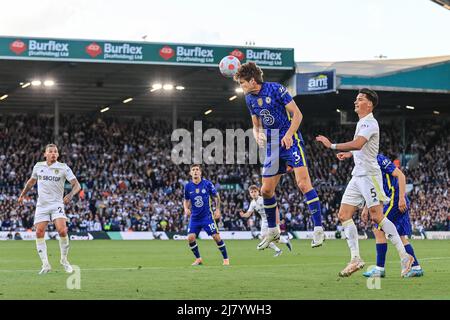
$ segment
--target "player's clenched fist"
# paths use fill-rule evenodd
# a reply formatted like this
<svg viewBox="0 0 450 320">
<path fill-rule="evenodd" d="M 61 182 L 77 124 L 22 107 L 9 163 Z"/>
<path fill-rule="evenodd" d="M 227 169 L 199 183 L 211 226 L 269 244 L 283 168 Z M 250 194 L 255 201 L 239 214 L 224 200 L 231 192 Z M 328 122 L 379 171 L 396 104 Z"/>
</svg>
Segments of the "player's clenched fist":
<svg viewBox="0 0 450 320">
<path fill-rule="evenodd" d="M 341 161 L 345 159 L 351 158 L 352 157 L 352 153 L 350 152 L 341 152 L 337 154 L 336 157 Z"/>
</svg>

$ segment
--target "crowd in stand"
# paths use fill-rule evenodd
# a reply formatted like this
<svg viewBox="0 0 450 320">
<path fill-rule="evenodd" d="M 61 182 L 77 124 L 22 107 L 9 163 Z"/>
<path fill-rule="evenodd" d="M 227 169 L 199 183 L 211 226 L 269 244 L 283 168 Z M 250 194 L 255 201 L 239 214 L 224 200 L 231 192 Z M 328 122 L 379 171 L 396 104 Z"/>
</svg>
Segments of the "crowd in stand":
<svg viewBox="0 0 450 320">
<path fill-rule="evenodd" d="M 186 231 L 188 218 L 184 216 L 182 202 L 184 185 L 189 179 L 189 165 L 176 165 L 171 160 L 171 151 L 174 144 L 171 140 L 172 129 L 169 122 L 149 119 L 130 119 L 88 118 L 81 115 L 61 118 L 59 146 L 60 161 L 69 164 L 82 186 L 82 190 L 66 208 L 69 231 L 75 232 L 90 231 Z M 406 146 L 402 145 L 401 133 L 397 124 L 382 124 L 380 150 L 388 156 L 398 158 L 403 149 L 409 154 L 418 154 L 417 165 L 402 168 L 412 189 L 408 194 L 411 201 L 410 213 L 413 226 L 416 230 L 450 230 L 449 223 L 450 202 L 448 197 L 450 156 L 449 123 L 424 122 L 407 126 Z M 3 116 L 0 123 L 0 231 L 22 231 L 32 229 L 33 218 L 37 195 L 36 188 L 29 192 L 23 205 L 18 205 L 17 199 L 36 162 L 43 161 L 43 147 L 53 141 L 53 119 L 48 117 L 24 116 Z M 304 124 L 301 129 L 304 138 L 312 181 L 319 194 L 322 204 L 323 223 L 326 230 L 336 230 L 338 226 L 337 214 L 341 198 L 353 166 L 352 160 L 339 162 L 331 150 L 326 150 L 313 139 L 319 133 L 338 141 L 352 140 L 355 126 L 342 126 L 335 124 Z M 220 230 L 255 230 L 259 228 L 259 219 L 254 216 L 248 219 L 240 218 L 239 211 L 248 207 L 249 203 L 247 189 L 250 184 L 260 184 L 260 165 L 238 165 L 203 165 L 203 175 L 214 182 L 222 200 L 222 217 L 218 223 Z M 278 203 L 288 231 L 313 229 L 313 223 L 303 197 L 295 185 L 294 177 L 286 174 L 277 190 Z M 250 123 L 209 122 L 202 127 L 216 127 L 222 130 L 228 128 L 249 128 Z M 355 217 L 360 229 L 368 229 L 369 225 Z M 179 127 L 192 129 L 192 123 L 180 123 Z"/>
</svg>

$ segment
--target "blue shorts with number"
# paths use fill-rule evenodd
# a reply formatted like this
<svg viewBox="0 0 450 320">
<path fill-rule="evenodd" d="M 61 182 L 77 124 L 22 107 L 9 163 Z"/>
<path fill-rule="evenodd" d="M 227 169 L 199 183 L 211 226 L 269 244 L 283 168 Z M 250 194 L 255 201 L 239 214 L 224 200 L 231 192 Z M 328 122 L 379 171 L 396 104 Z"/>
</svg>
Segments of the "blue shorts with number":
<svg viewBox="0 0 450 320">
<path fill-rule="evenodd" d="M 307 167 L 307 161 L 305 148 L 303 142 L 300 142 L 294 139 L 294 143 L 290 148 L 286 150 L 283 146 L 279 148 L 278 154 L 275 152 L 271 152 L 268 150 L 264 164 L 263 169 L 263 177 L 269 177 L 274 176 L 288 172 L 288 166 L 290 171 L 294 168 L 300 167 L 304 166 Z"/>
<path fill-rule="evenodd" d="M 202 229 L 210 236 L 214 234 L 215 234 L 219 233 L 215 222 L 212 217 L 212 216 L 198 220 L 190 219 L 189 225 L 188 228 L 188 234 L 193 233 L 195 233 L 197 237 L 198 235 Z"/>
</svg>

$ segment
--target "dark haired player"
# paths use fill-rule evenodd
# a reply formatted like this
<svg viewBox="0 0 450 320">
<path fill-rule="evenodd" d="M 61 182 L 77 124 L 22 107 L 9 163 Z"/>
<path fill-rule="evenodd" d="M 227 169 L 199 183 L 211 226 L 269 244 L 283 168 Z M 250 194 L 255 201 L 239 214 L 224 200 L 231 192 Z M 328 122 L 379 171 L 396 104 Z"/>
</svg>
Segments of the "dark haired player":
<svg viewBox="0 0 450 320">
<path fill-rule="evenodd" d="M 261 194 L 264 200 L 264 208 L 267 216 L 268 226 L 267 234 L 257 247 L 260 250 L 267 248 L 271 242 L 280 240 L 280 231 L 276 220 L 277 204 L 275 196 L 275 190 L 283 174 L 294 171 L 297 186 L 304 195 L 314 222 L 314 234 L 311 246 L 316 247 L 323 245 L 324 233 L 321 220 L 321 207 L 318 195 L 312 185 L 307 166 L 306 152 L 303 139 L 299 131 L 299 127 L 303 117 L 297 105 L 284 86 L 278 83 L 264 82 L 262 70 L 253 62 L 249 62 L 242 65 L 235 74 L 234 78 L 240 85 L 246 95 L 246 102 L 252 118 L 254 138 L 261 147 L 266 145 L 266 157 L 263 168 Z"/>
<path fill-rule="evenodd" d="M 334 150 L 345 151 L 337 154 L 337 159 L 342 160 L 348 158 L 348 150 L 352 153 L 355 165 L 352 172 L 352 177 L 343 195 L 338 215 L 344 229 L 351 255 L 351 260 L 345 268 L 338 275 L 342 277 L 347 277 L 364 267 L 364 261 L 360 258 L 358 239 L 358 233 L 352 217 L 356 210 L 366 205 L 372 220 L 384 231 L 396 248 L 401 258 L 401 276 L 405 276 L 410 271 L 414 258 L 406 252 L 395 225 L 389 219 L 383 215 L 383 202 L 388 200 L 382 188 L 382 175 L 377 160 L 380 136 L 378 123 L 372 113 L 378 102 L 378 95 L 370 89 L 364 88 L 359 91 L 354 103 L 355 111 L 359 118 L 353 140 L 345 143 L 331 143 L 328 138 L 321 135 L 315 138 L 326 147 Z"/>
</svg>

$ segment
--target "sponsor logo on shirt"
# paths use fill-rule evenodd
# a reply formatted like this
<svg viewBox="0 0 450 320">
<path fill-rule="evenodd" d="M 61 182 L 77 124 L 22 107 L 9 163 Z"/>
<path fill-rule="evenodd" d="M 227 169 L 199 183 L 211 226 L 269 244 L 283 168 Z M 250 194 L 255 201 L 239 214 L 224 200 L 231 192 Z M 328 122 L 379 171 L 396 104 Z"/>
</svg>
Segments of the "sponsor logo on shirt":
<svg viewBox="0 0 450 320">
<path fill-rule="evenodd" d="M 50 181 L 59 182 L 61 179 L 61 177 L 50 176 L 46 176 L 38 175 L 38 180 L 45 181 Z"/>
</svg>

